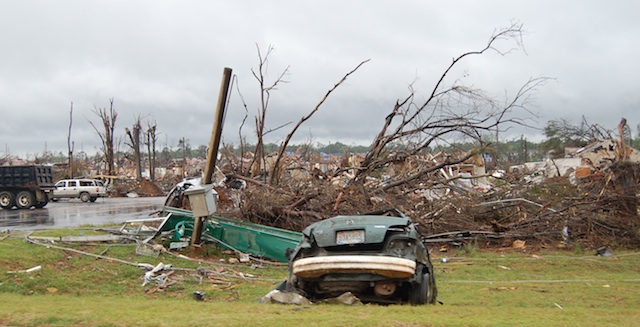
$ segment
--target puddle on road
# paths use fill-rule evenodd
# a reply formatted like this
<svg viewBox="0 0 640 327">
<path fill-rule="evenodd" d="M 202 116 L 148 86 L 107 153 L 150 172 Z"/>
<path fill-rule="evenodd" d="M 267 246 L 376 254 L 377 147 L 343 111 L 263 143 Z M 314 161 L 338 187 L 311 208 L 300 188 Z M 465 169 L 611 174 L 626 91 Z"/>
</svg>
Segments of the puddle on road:
<svg viewBox="0 0 640 327">
<path fill-rule="evenodd" d="M 164 198 L 149 198 L 129 199 L 110 198 L 98 200 L 94 203 L 85 203 L 77 201 L 62 201 L 49 203 L 46 207 L 41 209 L 19 210 L 15 209 L 9 210 L 0 209 L 0 230 L 10 229 L 19 230 L 27 230 L 75 227 L 85 225 L 91 225 L 98 226 L 108 224 L 120 224 L 127 220 L 153 217 L 163 206 Z"/>
</svg>

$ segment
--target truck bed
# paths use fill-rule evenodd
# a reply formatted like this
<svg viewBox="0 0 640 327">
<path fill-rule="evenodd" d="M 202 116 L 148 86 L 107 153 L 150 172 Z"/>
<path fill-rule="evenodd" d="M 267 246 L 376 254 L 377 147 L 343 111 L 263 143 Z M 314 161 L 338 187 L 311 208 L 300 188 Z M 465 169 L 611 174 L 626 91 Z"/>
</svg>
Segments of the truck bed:
<svg viewBox="0 0 640 327">
<path fill-rule="evenodd" d="M 53 188 L 53 181 L 52 170 L 50 166 L 34 165 L 28 166 L 0 166 L 0 188 L 30 188 L 51 189 Z"/>
</svg>

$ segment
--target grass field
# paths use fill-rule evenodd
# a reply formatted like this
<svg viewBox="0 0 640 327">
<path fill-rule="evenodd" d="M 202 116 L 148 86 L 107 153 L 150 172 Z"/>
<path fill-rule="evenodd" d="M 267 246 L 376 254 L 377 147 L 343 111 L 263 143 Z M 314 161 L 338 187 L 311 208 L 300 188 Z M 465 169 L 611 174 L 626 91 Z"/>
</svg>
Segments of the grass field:
<svg viewBox="0 0 640 327">
<path fill-rule="evenodd" d="M 28 243 L 20 234 L 4 238 L 0 236 L 0 326 L 328 326 L 636 326 L 640 320 L 640 253 L 614 250 L 614 258 L 596 256 L 592 253 L 560 252 L 506 253 L 457 250 L 452 253 L 434 253 L 433 260 L 441 305 L 412 306 L 408 305 L 359 305 L 317 304 L 302 306 L 257 303 L 260 299 L 287 276 L 286 266 L 280 265 L 220 262 L 226 255 L 212 247 L 199 249 L 200 260 L 189 260 L 164 253 L 157 257 L 136 254 L 136 246 L 76 245 L 50 243 L 46 246 Z M 159 261 L 176 267 L 172 280 L 176 283 L 163 290 L 154 288 L 153 283 L 142 286 L 144 270 L 129 263 L 147 263 L 155 266 Z M 220 273 L 212 279 L 205 278 L 201 284 L 196 271 L 199 266 Z M 41 235 L 87 233 L 86 231 L 66 230 L 51 232 L 43 231 Z M 193 295 L 195 291 L 205 292 L 205 301 L 195 301 Z M 23 271 L 38 265 L 42 268 L 29 273 Z M 105 256 L 101 258 L 79 253 L 79 251 Z M 446 263 L 441 261 L 442 256 L 450 259 Z M 196 257 L 196 253 L 187 253 L 188 257 Z"/>
</svg>

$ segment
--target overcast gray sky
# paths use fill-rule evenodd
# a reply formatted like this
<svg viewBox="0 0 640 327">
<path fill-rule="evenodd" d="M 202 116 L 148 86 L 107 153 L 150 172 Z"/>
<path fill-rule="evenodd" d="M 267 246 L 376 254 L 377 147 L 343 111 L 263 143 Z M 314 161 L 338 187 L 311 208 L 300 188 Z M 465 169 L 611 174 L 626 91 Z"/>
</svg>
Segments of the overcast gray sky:
<svg viewBox="0 0 640 327">
<path fill-rule="evenodd" d="M 517 21 L 524 25 L 524 51 L 503 56 L 493 53 L 467 59 L 461 66 L 466 75 L 454 76 L 497 97 L 510 94 L 530 78 L 545 76 L 555 79 L 537 90 L 535 106 L 531 108 L 539 116 L 535 122 L 541 129 L 551 119 L 567 119 L 579 122 L 583 114 L 588 121 L 613 130 L 623 116 L 634 130 L 640 119 L 640 77 L 636 50 L 640 36 L 640 1 L 363 1 L 161 1 L 65 1 L 0 0 L 0 142 L 0 155 L 32 155 L 46 150 L 66 153 L 70 103 L 74 106 L 72 136 L 76 150 L 94 154 L 101 144 L 89 120 L 100 126 L 99 118 L 92 112 L 97 108 L 108 108 L 111 97 L 119 115 L 116 124 L 117 137 L 121 137 L 137 116 L 157 122 L 160 146 L 177 147 L 178 140 L 184 136 L 193 147 L 208 144 L 224 66 L 232 68 L 250 114 L 243 134 L 251 141 L 253 121 L 258 109 L 259 87 L 250 70 L 258 67 L 256 45 L 265 51 L 272 45 L 267 79 L 272 82 L 288 65 L 287 83 L 272 93 L 267 125 L 272 128 L 298 120 L 310 111 L 338 80 L 363 60 L 372 59 L 340 86 L 320 111 L 299 130 L 296 141 L 369 145 L 396 99 L 406 97 L 409 84 L 425 97 L 452 59 L 467 51 L 482 49 L 493 31 Z M 232 91 L 224 129 L 224 142 L 237 144 L 239 124 L 246 113 L 237 91 Z M 540 131 L 519 129 L 504 137 L 518 138 L 522 134 L 535 141 L 543 138 Z M 268 142 L 280 142 L 283 134 L 272 133 Z"/>
</svg>

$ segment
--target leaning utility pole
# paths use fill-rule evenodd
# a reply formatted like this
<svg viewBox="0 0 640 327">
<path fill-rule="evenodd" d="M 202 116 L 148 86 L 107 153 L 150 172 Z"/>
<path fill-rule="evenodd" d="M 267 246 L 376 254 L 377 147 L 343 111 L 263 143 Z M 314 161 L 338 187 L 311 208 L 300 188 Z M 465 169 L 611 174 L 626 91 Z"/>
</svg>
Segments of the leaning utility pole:
<svg viewBox="0 0 640 327">
<path fill-rule="evenodd" d="M 222 131 L 222 126 L 225 114 L 227 100 L 232 70 L 231 68 L 224 68 L 223 79 L 220 89 L 215 117 L 208 150 L 207 153 L 207 160 L 201 185 L 207 185 L 212 184 L 218 152 Z M 194 227 L 190 244 L 193 245 L 200 243 L 203 223 L 207 216 L 194 216 Z"/>
<path fill-rule="evenodd" d="M 204 171 L 203 184 L 211 184 L 213 180 L 212 176 L 214 172 L 217 159 L 218 150 L 222 132 L 222 126 L 225 114 L 228 92 L 230 85 L 230 81 L 232 70 L 231 68 L 225 67 L 223 74 L 223 82 L 220 88 L 215 118 L 208 149 L 206 166 Z"/>
</svg>

